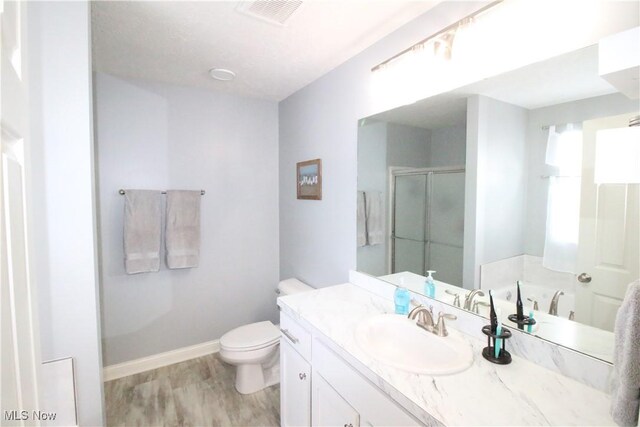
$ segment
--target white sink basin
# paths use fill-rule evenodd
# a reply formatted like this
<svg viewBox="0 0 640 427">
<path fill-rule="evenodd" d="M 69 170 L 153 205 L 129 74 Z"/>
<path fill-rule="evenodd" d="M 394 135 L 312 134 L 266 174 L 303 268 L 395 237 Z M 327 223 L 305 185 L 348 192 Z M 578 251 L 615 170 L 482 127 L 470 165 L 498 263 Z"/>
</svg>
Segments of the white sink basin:
<svg viewBox="0 0 640 427">
<path fill-rule="evenodd" d="M 419 327 L 405 316 L 390 314 L 384 314 L 371 317 L 361 322 L 356 329 L 356 342 L 370 356 L 387 365 L 410 372 L 419 374 L 440 375 L 457 373 L 466 369 L 473 363 L 473 353 L 469 344 L 452 332 L 446 337 L 440 337 Z"/>
</svg>

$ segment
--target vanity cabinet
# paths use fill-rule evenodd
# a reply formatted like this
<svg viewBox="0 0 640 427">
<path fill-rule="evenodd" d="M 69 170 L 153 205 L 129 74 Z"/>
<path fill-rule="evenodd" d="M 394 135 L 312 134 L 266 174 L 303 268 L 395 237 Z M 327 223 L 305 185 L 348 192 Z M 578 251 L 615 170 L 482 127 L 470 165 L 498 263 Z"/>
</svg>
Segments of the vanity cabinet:
<svg viewBox="0 0 640 427">
<path fill-rule="evenodd" d="M 280 313 L 282 335 L 280 347 L 281 391 L 281 426 L 338 426 L 342 427 L 375 426 L 417 426 L 422 424 L 403 409 L 339 355 L 332 350 L 326 337 L 313 335 L 285 313 Z"/>
<path fill-rule="evenodd" d="M 357 421 L 352 425 L 373 426 L 417 426 L 423 424 L 414 418 L 331 349 L 323 343 L 323 339 L 313 339 L 313 363 L 312 368 L 314 385 L 317 377 L 327 382 L 338 395 L 353 408 L 357 411 L 358 416 Z M 345 421 L 335 424 L 312 424 L 315 425 L 336 425 L 350 427 L 351 421 Z M 313 408 L 316 408 L 316 396 L 312 394 Z M 312 419 L 315 420 L 315 414 L 312 414 Z"/>
<path fill-rule="evenodd" d="M 280 344 L 280 372 L 281 388 L 280 392 L 281 406 L 281 426 L 309 426 L 311 419 L 311 366 L 294 348 L 288 341 L 286 337 L 282 337 Z"/>
<path fill-rule="evenodd" d="M 312 426 L 333 426 L 356 427 L 360 426 L 360 415 L 321 375 L 315 374 L 313 379 L 312 422 Z"/>
<path fill-rule="evenodd" d="M 309 426 L 311 422 L 311 365 L 309 361 L 311 357 L 311 334 L 286 314 L 281 313 L 280 320 L 281 337 L 280 342 L 280 374 L 281 388 L 280 392 L 281 408 L 281 423 L 282 427 L 293 426 Z"/>
</svg>

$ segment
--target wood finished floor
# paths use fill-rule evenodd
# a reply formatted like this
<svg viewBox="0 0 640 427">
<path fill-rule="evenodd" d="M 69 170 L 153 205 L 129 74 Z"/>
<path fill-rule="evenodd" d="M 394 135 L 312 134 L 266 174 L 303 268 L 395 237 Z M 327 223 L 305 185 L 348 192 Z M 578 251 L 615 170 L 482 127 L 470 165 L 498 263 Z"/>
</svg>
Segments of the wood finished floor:
<svg viewBox="0 0 640 427">
<path fill-rule="evenodd" d="M 234 388 L 234 370 L 232 366 L 222 362 L 217 353 L 138 374 L 110 381 L 105 383 L 107 426 L 279 426 L 279 409 L 280 401 L 279 384 L 250 395 L 241 395 Z"/>
</svg>

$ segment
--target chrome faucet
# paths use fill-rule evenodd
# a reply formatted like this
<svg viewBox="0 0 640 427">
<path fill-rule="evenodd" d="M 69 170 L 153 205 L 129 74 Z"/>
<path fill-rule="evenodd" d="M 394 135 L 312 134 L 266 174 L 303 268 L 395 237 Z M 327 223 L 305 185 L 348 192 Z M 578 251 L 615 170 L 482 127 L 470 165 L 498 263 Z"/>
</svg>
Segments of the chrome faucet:
<svg viewBox="0 0 640 427">
<path fill-rule="evenodd" d="M 527 300 L 533 303 L 533 310 L 538 311 L 539 311 L 539 307 L 538 302 L 537 300 L 531 298 L 527 298 Z"/>
<path fill-rule="evenodd" d="M 479 289 L 475 289 L 465 296 L 464 306 L 463 308 L 467 310 L 471 310 L 472 306 L 473 299 L 478 295 L 479 296 L 484 296 L 485 294 Z"/>
<path fill-rule="evenodd" d="M 408 317 L 411 321 L 417 318 L 416 325 L 432 333 L 434 329 L 433 310 L 432 306 L 428 309 L 421 304 L 413 309 L 409 312 Z"/>
<path fill-rule="evenodd" d="M 558 301 L 560 296 L 565 294 L 564 293 L 564 292 L 560 290 L 556 291 L 551 301 L 549 310 L 548 314 L 556 316 L 558 315 Z"/>
</svg>

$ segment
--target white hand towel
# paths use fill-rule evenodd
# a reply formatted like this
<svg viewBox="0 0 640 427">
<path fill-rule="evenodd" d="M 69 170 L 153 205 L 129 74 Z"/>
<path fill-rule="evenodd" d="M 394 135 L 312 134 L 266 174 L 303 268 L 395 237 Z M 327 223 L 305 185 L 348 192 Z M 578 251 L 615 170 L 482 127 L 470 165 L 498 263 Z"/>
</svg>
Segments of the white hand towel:
<svg viewBox="0 0 640 427">
<path fill-rule="evenodd" d="M 166 258 L 168 268 L 172 269 L 197 267 L 199 263 L 200 237 L 200 211 L 201 191 L 169 190 L 167 194 L 166 211 Z"/>
<path fill-rule="evenodd" d="M 384 231 L 385 228 L 384 223 L 384 210 L 382 197 L 382 193 L 378 191 L 367 191 L 365 195 L 366 199 L 367 237 L 367 241 L 369 245 L 383 244 L 385 238 Z"/>
<path fill-rule="evenodd" d="M 362 191 L 358 191 L 357 194 L 357 247 L 362 247 L 367 244 L 366 227 L 366 221 L 365 198 L 365 193 Z"/>
<path fill-rule="evenodd" d="M 130 274 L 159 271 L 160 261 L 161 227 L 161 192 L 148 190 L 132 190 L 126 189 L 125 193 L 124 238 L 125 272 Z"/>
<path fill-rule="evenodd" d="M 629 285 L 623 302 L 617 313 L 614 331 L 614 353 L 613 370 L 614 380 L 610 412 L 615 422 L 621 426 L 637 426 L 640 404 L 640 279 Z"/>
</svg>

